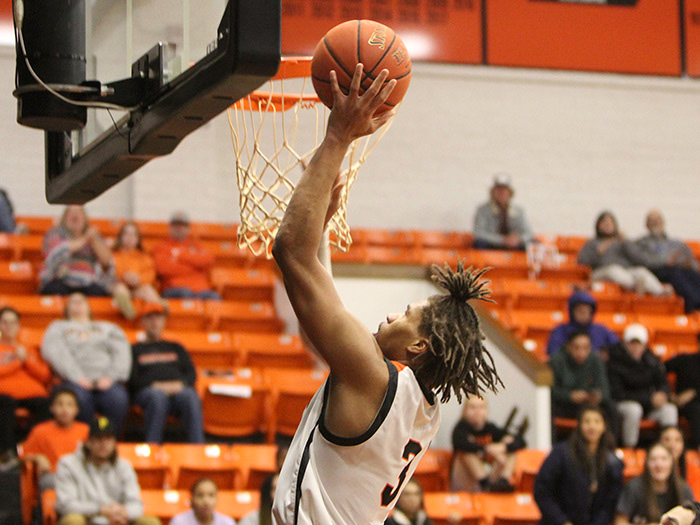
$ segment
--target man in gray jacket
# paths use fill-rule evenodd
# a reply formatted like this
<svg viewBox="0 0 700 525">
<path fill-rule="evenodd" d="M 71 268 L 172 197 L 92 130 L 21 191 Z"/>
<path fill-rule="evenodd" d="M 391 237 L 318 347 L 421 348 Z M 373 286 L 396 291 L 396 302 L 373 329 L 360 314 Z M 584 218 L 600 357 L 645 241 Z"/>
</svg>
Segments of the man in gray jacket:
<svg viewBox="0 0 700 525">
<path fill-rule="evenodd" d="M 153 517 L 144 516 L 144 507 L 140 495 L 140 489 L 135 471 L 129 462 L 117 456 L 115 430 L 110 420 L 101 416 L 91 423 L 88 440 L 75 453 L 64 456 L 59 460 L 56 473 L 56 511 L 59 517 L 59 525 L 160 525 L 160 519 Z"/>
<path fill-rule="evenodd" d="M 700 309 L 700 273 L 698 273 L 698 262 L 691 250 L 682 240 L 669 238 L 665 231 L 665 219 L 659 210 L 652 210 L 647 214 L 646 223 L 648 234 L 636 241 L 632 254 L 635 262 L 648 268 L 662 282 L 671 284 L 676 293 L 684 299 L 686 313 Z"/>
<path fill-rule="evenodd" d="M 514 193 L 509 175 L 505 174 L 494 175 L 493 183 L 490 193 L 490 200 L 478 207 L 474 222 L 474 248 L 481 249 L 508 250 L 524 250 L 527 243 L 532 242 L 534 238 L 532 230 L 528 222 L 522 207 L 510 203 Z"/>
</svg>

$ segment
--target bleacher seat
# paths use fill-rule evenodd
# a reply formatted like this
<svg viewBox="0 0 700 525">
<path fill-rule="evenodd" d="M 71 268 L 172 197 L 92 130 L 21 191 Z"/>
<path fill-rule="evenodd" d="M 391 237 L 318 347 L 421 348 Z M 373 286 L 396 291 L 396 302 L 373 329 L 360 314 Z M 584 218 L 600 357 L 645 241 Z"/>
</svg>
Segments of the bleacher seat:
<svg viewBox="0 0 700 525">
<path fill-rule="evenodd" d="M 277 450 L 277 445 L 273 444 L 233 444 L 231 452 L 232 456 L 237 463 L 241 465 L 244 476 L 242 488 L 246 490 L 252 490 L 259 491 L 263 481 L 268 476 L 277 472 L 277 464 L 276 460 Z"/>
<path fill-rule="evenodd" d="M 277 316 L 273 304 L 268 302 L 220 301 L 206 301 L 205 306 L 205 311 L 208 329 L 214 331 L 225 331 L 279 333 L 283 328 L 283 323 Z"/>
<path fill-rule="evenodd" d="M 516 460 L 514 470 L 515 483 L 518 491 L 528 493 L 532 493 L 534 486 L 534 481 L 537 474 L 548 453 L 546 451 L 535 449 L 521 449 L 516 452 Z"/>
<path fill-rule="evenodd" d="M 454 516 L 460 516 L 460 525 L 481 525 L 483 518 L 483 513 L 478 509 L 474 499 L 474 495 L 466 492 L 424 492 L 424 504 L 427 515 L 434 521 L 435 525 L 448 525 Z"/>
<path fill-rule="evenodd" d="M 203 477 L 209 477 L 216 483 L 220 490 L 236 490 L 242 487 L 243 479 L 243 474 L 241 466 L 233 457 L 230 445 L 218 444 L 205 445 L 172 443 L 165 443 L 162 447 L 163 453 L 171 469 L 171 488 L 189 490 L 194 482 Z"/>
<path fill-rule="evenodd" d="M 37 293 L 38 287 L 38 283 L 34 268 L 29 261 L 0 261 L 0 290 L 2 294 L 13 295 L 27 295 Z"/>
<path fill-rule="evenodd" d="M 253 368 L 276 367 L 303 368 L 313 366 L 313 359 L 310 353 L 303 345 L 299 336 L 288 334 L 272 334 L 239 332 L 232 335 L 232 346 L 241 356 L 241 365 Z"/>
<path fill-rule="evenodd" d="M 247 301 L 272 301 L 274 297 L 275 276 L 271 269 L 263 268 L 230 268 L 214 267 L 211 272 L 211 278 L 214 288 L 217 290 L 224 300 Z"/>
<path fill-rule="evenodd" d="M 168 477 L 170 470 L 170 466 L 161 446 L 157 444 L 135 443 L 118 443 L 117 448 L 118 455 L 122 458 L 130 462 L 136 472 L 141 489 L 164 489 L 168 481 Z"/>
<path fill-rule="evenodd" d="M 474 496 L 475 503 L 478 509 L 486 518 L 486 522 L 495 525 L 538 525 L 541 518 L 541 514 L 537 506 L 531 493 L 493 494 L 495 493 L 479 493 Z"/>
</svg>

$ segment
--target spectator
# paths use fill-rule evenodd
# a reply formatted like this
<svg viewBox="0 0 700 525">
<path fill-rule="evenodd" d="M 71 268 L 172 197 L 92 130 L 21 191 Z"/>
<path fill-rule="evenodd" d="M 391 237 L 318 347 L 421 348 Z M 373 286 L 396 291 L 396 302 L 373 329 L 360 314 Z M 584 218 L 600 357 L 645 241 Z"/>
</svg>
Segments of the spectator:
<svg viewBox="0 0 700 525">
<path fill-rule="evenodd" d="M 118 233 L 113 252 L 117 282 L 114 288 L 113 294 L 122 311 L 127 319 L 133 319 L 136 314 L 133 304 L 132 298 L 140 299 L 147 302 L 158 302 L 162 301 L 155 287 L 156 274 L 154 260 L 142 247 L 141 236 L 138 226 L 133 222 L 128 222 L 123 225 Z"/>
<path fill-rule="evenodd" d="M 555 327 L 551 333 L 547 345 L 547 352 L 550 357 L 561 349 L 575 331 L 585 330 L 588 334 L 594 351 L 599 351 L 619 342 L 618 338 L 612 331 L 602 324 L 593 322 L 597 307 L 597 301 L 588 293 L 578 289 L 569 297 L 568 306 L 570 320 Z"/>
<path fill-rule="evenodd" d="M 150 443 L 162 443 L 164 430 L 167 420 L 168 414 L 174 414 L 182 419 L 188 434 L 188 441 L 192 443 L 204 443 L 204 437 L 201 402 L 195 389 L 196 371 L 185 348 L 178 343 L 163 340 L 161 336 L 167 321 L 167 311 L 161 303 L 150 303 L 142 316 L 141 321 L 146 333 L 146 341 L 135 344 L 132 348 L 133 365 L 129 384 L 134 401 L 144 410 L 144 419 L 146 427 L 146 441 Z"/>
<path fill-rule="evenodd" d="M 510 203 L 514 193 L 509 174 L 497 174 L 494 178 L 490 193 L 490 200 L 478 207 L 474 222 L 474 248 L 481 249 L 512 250 L 525 250 L 527 244 L 533 241 L 534 237 L 532 230 L 528 222 L 523 208 Z"/>
<path fill-rule="evenodd" d="M 558 352 L 550 359 L 550 366 L 553 372 L 554 380 L 551 390 L 552 402 L 552 417 L 576 418 L 582 407 L 588 405 L 597 406 L 602 408 L 611 429 L 616 429 L 615 409 L 612 404 L 609 385 L 604 364 L 600 356 L 592 352 L 590 337 L 586 331 L 581 330 L 571 333 L 563 351 Z"/>
<path fill-rule="evenodd" d="M 619 284 L 623 289 L 641 294 L 664 295 L 671 293 L 670 288 L 663 285 L 647 268 L 637 265 L 633 262 L 634 243 L 627 241 L 619 231 L 616 219 L 610 211 L 604 211 L 597 218 L 595 228 L 596 237 L 585 244 L 578 255 L 578 263 L 593 268 L 591 278 L 595 281 L 609 281 Z"/>
<path fill-rule="evenodd" d="M 208 478 L 202 478 L 195 482 L 191 488 L 191 510 L 186 511 L 175 516 L 170 520 L 170 525 L 235 525 L 235 521 L 231 518 L 224 515 L 216 511 L 217 498 L 218 488 L 215 482 Z"/>
<path fill-rule="evenodd" d="M 116 430 L 120 431 L 129 407 L 128 393 L 122 382 L 128 379 L 131 368 L 131 354 L 129 342 L 121 328 L 110 322 L 91 320 L 90 306 L 86 297 L 80 293 L 73 293 L 67 300 L 65 310 L 65 319 L 52 322 L 46 330 L 42 343 L 42 355 L 63 382 L 63 386 L 74 391 L 79 403 L 79 411 L 78 420 L 88 422 L 92 420 L 95 410 L 108 417 Z"/>
<path fill-rule="evenodd" d="M 693 494 L 689 486 L 681 479 L 676 470 L 673 457 L 670 451 L 662 445 L 657 443 L 648 450 L 643 474 L 632 479 L 626 484 L 617 505 L 615 525 L 628 525 L 634 523 L 658 523 L 662 514 L 674 507 L 693 500 Z"/>
<path fill-rule="evenodd" d="M 82 447 L 72 454 L 66 455 L 59 460 L 56 475 L 56 511 L 59 517 L 59 525 L 85 525 L 89 524 L 120 525 L 159 525 L 161 520 L 153 517 L 144 516 L 144 507 L 140 495 L 140 489 L 135 471 L 129 462 L 118 457 L 116 445 L 115 428 L 107 418 L 101 417 L 91 421 L 88 439 Z"/>
<path fill-rule="evenodd" d="M 624 329 L 623 342 L 611 347 L 607 366 L 612 398 L 616 403 L 621 422 L 622 447 L 636 447 L 639 436 L 639 424 L 642 417 L 654 420 L 663 426 L 678 425 L 678 410 L 669 400 L 670 392 L 663 363 L 647 348 L 648 333 L 645 327 L 639 324 L 630 324 Z"/>
<path fill-rule="evenodd" d="M 385 520 L 384 525 L 433 525 L 433 521 L 428 517 L 424 509 L 423 492 L 422 488 L 418 481 L 411 479 L 406 482 L 405 487 L 399 498 L 391 515 Z"/>
<path fill-rule="evenodd" d="M 16 425 L 15 410 L 20 407 L 29 410 L 33 418 L 33 424 L 49 419 L 49 405 L 47 385 L 51 377 L 51 370 L 41 358 L 36 348 L 22 345 L 18 340 L 20 325 L 20 315 L 13 307 L 2 307 L 0 311 L 0 463 L 7 464 L 16 460 Z"/>
<path fill-rule="evenodd" d="M 89 226 L 88 218 L 82 206 L 72 205 L 66 207 L 58 226 L 53 228 L 46 233 L 43 243 L 44 267 L 40 274 L 40 293 L 46 295 L 68 295 L 74 292 L 80 292 L 87 296 L 109 296 L 115 283 L 113 261 L 111 251 L 95 228 Z"/>
<path fill-rule="evenodd" d="M 682 240 L 669 238 L 666 233 L 664 216 L 657 210 L 652 210 L 647 214 L 646 223 L 648 234 L 637 241 L 635 254 L 637 263 L 647 267 L 661 282 L 670 284 L 678 295 L 684 299 L 686 313 L 700 309 L 700 273 L 698 273 L 698 262 L 690 248 Z"/>
<path fill-rule="evenodd" d="M 175 212 L 170 219 L 170 239 L 162 242 L 155 247 L 153 253 L 157 273 L 161 281 L 163 298 L 197 298 L 207 300 L 219 300 L 220 296 L 212 289 L 209 277 L 209 272 L 214 263 L 214 257 L 199 243 L 190 238 L 190 222 L 188 216 L 183 212 Z"/>
<path fill-rule="evenodd" d="M 525 447 L 525 443 L 520 435 L 514 436 L 488 420 L 488 406 L 485 399 L 475 396 L 469 396 L 464 402 L 462 417 L 453 430 L 452 438 L 454 453 L 454 490 L 505 492 L 511 492 L 515 489 L 510 483 L 515 464 L 515 451 Z"/>
<path fill-rule="evenodd" d="M 33 428 L 26 441 L 22 444 L 23 459 L 35 463 L 39 477 L 39 490 L 55 489 L 55 473 L 58 460 L 64 455 L 74 452 L 79 444 L 87 439 L 89 427 L 86 423 L 75 421 L 78 413 L 78 399 L 72 390 L 64 388 L 58 388 L 52 393 L 50 409 L 54 419 L 40 424 Z"/>
<path fill-rule="evenodd" d="M 689 483 L 693 487 L 695 482 L 700 481 L 700 468 L 695 463 L 686 461 L 686 452 L 684 436 L 682 432 L 678 426 L 669 426 L 663 428 L 660 433 L 659 443 L 669 449 L 677 465 L 680 476 Z"/>
<path fill-rule="evenodd" d="M 700 349 L 696 352 L 688 354 L 679 354 L 665 361 L 666 372 L 675 374 L 676 378 L 673 399 L 679 410 L 680 414 L 687 418 L 690 428 L 689 447 L 700 450 L 700 398 L 698 398 L 698 385 L 700 385 Z"/>
<path fill-rule="evenodd" d="M 614 455 L 614 441 L 612 435 L 607 429 L 603 412 L 598 407 L 584 407 L 578 416 L 578 425 L 567 441 L 557 444 L 545 460 L 536 478 L 534 488 L 534 498 L 542 514 L 541 525 L 608 525 L 613 520 L 616 503 L 623 486 L 623 463 Z"/>
<path fill-rule="evenodd" d="M 270 474 L 263 482 L 260 489 L 260 503 L 259 510 L 254 510 L 239 520 L 238 525 L 271 525 L 272 521 L 271 517 L 272 511 L 272 505 L 277 484 L 278 474 Z"/>
<path fill-rule="evenodd" d="M 6 191 L 4 189 L 0 189 L 0 232 L 7 233 L 14 233 L 17 225 L 15 219 L 13 206 Z"/>
</svg>

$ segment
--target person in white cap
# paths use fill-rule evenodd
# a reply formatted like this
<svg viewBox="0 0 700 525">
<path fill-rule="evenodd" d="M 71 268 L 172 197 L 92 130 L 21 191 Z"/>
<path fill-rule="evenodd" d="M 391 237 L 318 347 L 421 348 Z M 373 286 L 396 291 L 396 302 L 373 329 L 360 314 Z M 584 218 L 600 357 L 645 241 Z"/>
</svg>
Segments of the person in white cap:
<svg viewBox="0 0 700 525">
<path fill-rule="evenodd" d="M 514 192 L 509 175 L 501 173 L 494 176 L 490 194 L 490 200 L 478 207 L 474 222 L 474 248 L 481 249 L 510 250 L 524 250 L 527 244 L 533 241 L 534 235 L 522 207 L 515 205 L 511 203 Z"/>
<path fill-rule="evenodd" d="M 621 421 L 621 431 L 622 447 L 636 447 L 639 436 L 639 422 L 643 417 L 656 421 L 662 426 L 678 425 L 678 409 L 670 400 L 670 390 L 664 365 L 647 346 L 648 338 L 648 331 L 643 325 L 635 323 L 627 326 L 624 332 L 622 342 L 611 347 L 609 351 L 608 374 L 612 398 L 616 402 Z"/>
</svg>

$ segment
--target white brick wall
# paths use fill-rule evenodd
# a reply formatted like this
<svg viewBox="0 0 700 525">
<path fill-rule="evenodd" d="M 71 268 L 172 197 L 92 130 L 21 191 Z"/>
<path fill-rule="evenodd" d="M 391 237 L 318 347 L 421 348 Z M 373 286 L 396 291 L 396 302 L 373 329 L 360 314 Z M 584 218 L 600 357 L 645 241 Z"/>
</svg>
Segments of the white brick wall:
<svg viewBox="0 0 700 525">
<path fill-rule="evenodd" d="M 698 173 L 699 169 L 700 81 L 643 77 L 458 66 L 416 64 L 411 87 L 396 122 L 361 172 L 351 196 L 349 219 L 351 225 L 368 227 L 471 229 L 474 208 L 485 199 L 492 172 L 510 171 L 517 187 L 516 200 L 525 205 L 536 232 L 590 234 L 595 215 L 609 207 L 617 213 L 624 231 L 633 236 L 642 233 L 644 212 L 657 205 L 666 213 L 672 233 L 700 239 L 700 225 L 696 221 Z M 233 156 L 226 117 L 221 116 L 186 139 L 171 156 L 155 160 L 87 208 L 93 215 L 118 217 L 132 213 L 138 218 L 165 219 L 173 208 L 186 208 L 196 220 L 235 221 L 238 195 L 233 176 Z M 58 214 L 45 204 L 43 192 L 43 139 L 40 132 L 20 127 L 15 121 L 16 104 L 11 95 L 14 71 L 14 52 L 8 47 L 0 49 L 0 79 L 6 95 L 0 101 L 0 135 L 3 153 L 0 157 L 0 185 L 8 189 L 20 214 Z"/>
</svg>

